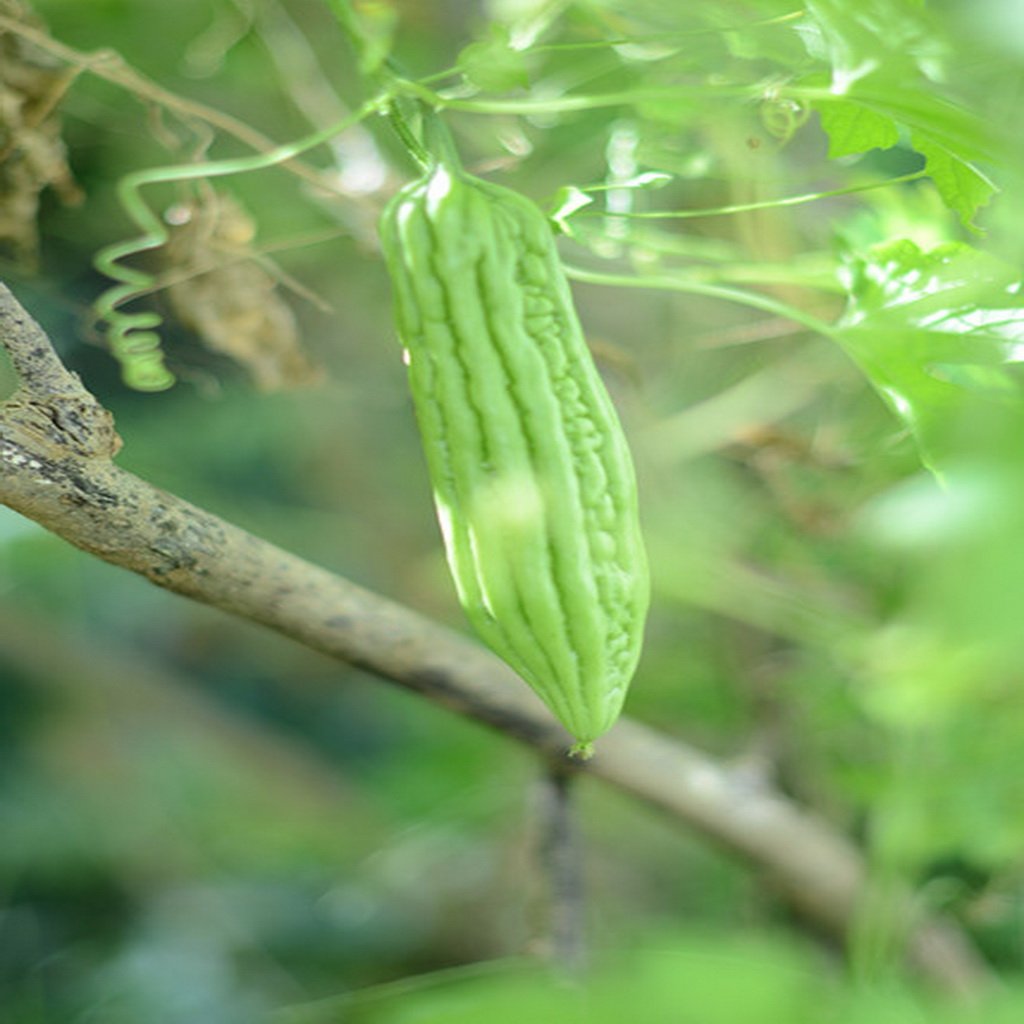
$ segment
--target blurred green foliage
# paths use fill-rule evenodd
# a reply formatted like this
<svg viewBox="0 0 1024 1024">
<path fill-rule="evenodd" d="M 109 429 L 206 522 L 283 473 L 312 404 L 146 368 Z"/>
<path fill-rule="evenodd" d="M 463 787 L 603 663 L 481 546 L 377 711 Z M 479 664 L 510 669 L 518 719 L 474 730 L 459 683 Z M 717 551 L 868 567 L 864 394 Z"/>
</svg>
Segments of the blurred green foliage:
<svg viewBox="0 0 1024 1024">
<path fill-rule="evenodd" d="M 396 0 L 363 5 L 377 49 L 391 41 L 404 72 L 448 96 L 448 118 L 467 165 L 554 207 L 567 187 L 593 200 L 564 216 L 566 263 L 606 281 L 576 286 L 582 318 L 635 450 L 656 591 L 647 647 L 627 711 L 724 758 L 740 760 L 863 842 L 874 870 L 917 887 L 921 905 L 952 912 L 1007 981 L 1006 989 L 973 1011 L 945 1005 L 883 977 L 850 982 L 834 953 L 815 946 L 746 869 L 648 812 L 584 782 L 579 792 L 598 980 L 585 993 L 551 984 L 517 959 L 534 932 L 533 760 L 501 739 L 259 630 L 173 597 L 83 555 L 9 512 L 0 514 L 0 1015 L 12 1024 L 62 1022 L 587 1020 L 929 1022 L 1020 1020 L 1024 938 L 1024 463 L 1020 363 L 1024 52 L 1015 2 L 598 0 L 423 4 Z M 97 336 L 89 306 L 108 284 L 90 266 L 96 250 L 133 233 L 114 196 L 119 177 L 140 167 L 246 152 L 133 91 L 83 72 L 59 104 L 70 163 L 86 201 L 67 208 L 43 192 L 41 269 L 34 274 L 5 262 L 3 275 L 118 420 L 125 467 L 293 551 L 463 629 L 443 564 L 372 224 L 383 201 L 412 169 L 381 118 L 307 157 L 339 186 L 330 194 L 278 169 L 218 181 L 246 210 L 298 322 L 304 352 L 325 371 L 319 385 L 267 394 L 175 320 L 161 294 L 145 300 L 165 314 L 164 343 L 181 384 L 155 397 L 125 391 Z M 38 0 L 55 39 L 82 51 L 111 47 L 163 89 L 232 114 L 279 142 L 300 137 L 362 100 L 371 88 L 327 4 L 316 0 Z M 155 211 L 204 196 L 173 184 L 147 193 Z M 647 172 L 671 176 L 659 189 L 637 186 Z"/>
</svg>

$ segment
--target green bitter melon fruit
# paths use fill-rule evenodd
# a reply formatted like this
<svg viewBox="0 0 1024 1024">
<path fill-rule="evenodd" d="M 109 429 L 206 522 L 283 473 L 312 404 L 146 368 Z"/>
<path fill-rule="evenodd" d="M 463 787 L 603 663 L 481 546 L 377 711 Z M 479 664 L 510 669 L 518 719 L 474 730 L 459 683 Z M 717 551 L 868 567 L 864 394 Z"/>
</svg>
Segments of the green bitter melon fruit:
<svg viewBox="0 0 1024 1024">
<path fill-rule="evenodd" d="M 395 292 L 397 325 L 406 353 L 410 384 L 450 568 L 466 615 L 482 639 L 528 682 L 577 740 L 581 753 L 617 719 L 638 660 L 649 597 L 648 571 L 638 518 L 635 473 L 620 423 L 587 348 L 547 219 L 526 197 L 441 163 L 398 193 L 381 217 L 381 238 Z"/>
</svg>

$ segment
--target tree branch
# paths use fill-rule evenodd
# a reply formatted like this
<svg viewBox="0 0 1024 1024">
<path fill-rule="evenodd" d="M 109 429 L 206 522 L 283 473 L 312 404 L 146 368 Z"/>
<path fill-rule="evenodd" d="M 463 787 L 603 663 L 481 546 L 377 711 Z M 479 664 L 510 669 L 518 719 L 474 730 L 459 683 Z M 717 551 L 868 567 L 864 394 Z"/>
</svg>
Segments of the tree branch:
<svg viewBox="0 0 1024 1024">
<path fill-rule="evenodd" d="M 583 849 L 577 834 L 575 819 L 577 811 L 573 791 L 576 772 L 561 762 L 550 762 L 539 782 L 536 806 L 538 822 L 537 861 L 542 877 L 545 901 L 545 934 L 542 938 L 545 953 L 564 981 L 580 981 L 587 963 L 587 945 L 585 931 L 585 911 Z"/>
<path fill-rule="evenodd" d="M 22 381 L 19 389 L 0 409 L 0 501 L 85 551 L 141 575 L 161 587 L 262 624 L 313 649 L 393 681 L 461 715 L 490 726 L 571 769 L 584 772 L 658 808 L 756 866 L 793 907 L 818 926 L 843 940 L 849 931 L 866 890 L 866 870 L 860 852 L 847 838 L 781 795 L 681 743 L 638 723 L 623 719 L 599 744 L 594 759 L 581 764 L 564 757 L 572 740 L 531 691 L 500 660 L 469 639 L 282 550 L 118 468 L 112 460 L 120 444 L 110 415 L 61 363 L 47 337 L 0 284 L 0 336 Z M 951 922 L 918 920 L 907 893 L 905 917 L 917 921 L 909 942 L 909 958 L 940 986 L 962 993 L 978 988 L 988 973 L 964 936 Z"/>
</svg>

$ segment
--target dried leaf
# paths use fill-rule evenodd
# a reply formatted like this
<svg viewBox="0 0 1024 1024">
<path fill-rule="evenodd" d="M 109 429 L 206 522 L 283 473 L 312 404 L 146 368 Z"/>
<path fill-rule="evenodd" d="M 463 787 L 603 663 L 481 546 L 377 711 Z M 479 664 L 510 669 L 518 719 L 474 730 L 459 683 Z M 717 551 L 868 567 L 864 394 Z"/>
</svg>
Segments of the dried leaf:
<svg viewBox="0 0 1024 1024">
<path fill-rule="evenodd" d="M 248 371 L 257 387 L 267 392 L 316 384 L 322 376 L 303 351 L 294 314 L 279 294 L 278 282 L 251 247 L 257 229 L 252 219 L 231 196 L 209 190 L 200 198 L 174 209 L 177 224 L 166 247 L 167 277 L 173 281 L 166 293 L 178 319 L 198 335 L 207 347 L 234 360 Z"/>
<path fill-rule="evenodd" d="M 52 186 L 65 203 L 79 202 L 81 195 L 68 165 L 56 105 L 75 75 L 48 55 L 13 32 L 0 32 L 0 249 L 17 263 L 32 266 L 37 261 L 39 242 L 37 222 L 40 192 Z M 43 25 L 20 0 L 0 0 L 0 15 L 39 29 Z"/>
</svg>

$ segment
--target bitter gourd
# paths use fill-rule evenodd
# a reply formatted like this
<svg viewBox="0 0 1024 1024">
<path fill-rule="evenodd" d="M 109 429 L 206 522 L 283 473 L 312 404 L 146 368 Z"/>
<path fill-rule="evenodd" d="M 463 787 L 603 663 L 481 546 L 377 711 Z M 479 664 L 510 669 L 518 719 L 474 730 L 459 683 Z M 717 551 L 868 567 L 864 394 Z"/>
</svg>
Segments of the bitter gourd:
<svg viewBox="0 0 1024 1024">
<path fill-rule="evenodd" d="M 528 198 L 440 163 L 397 194 L 381 216 L 381 240 L 394 288 L 397 325 L 406 353 L 410 385 L 451 573 L 466 615 L 484 641 L 528 682 L 585 749 L 618 717 L 640 652 L 649 591 L 648 572 L 638 517 L 635 476 L 630 455 L 617 415 L 590 356 L 546 218 Z"/>
</svg>

